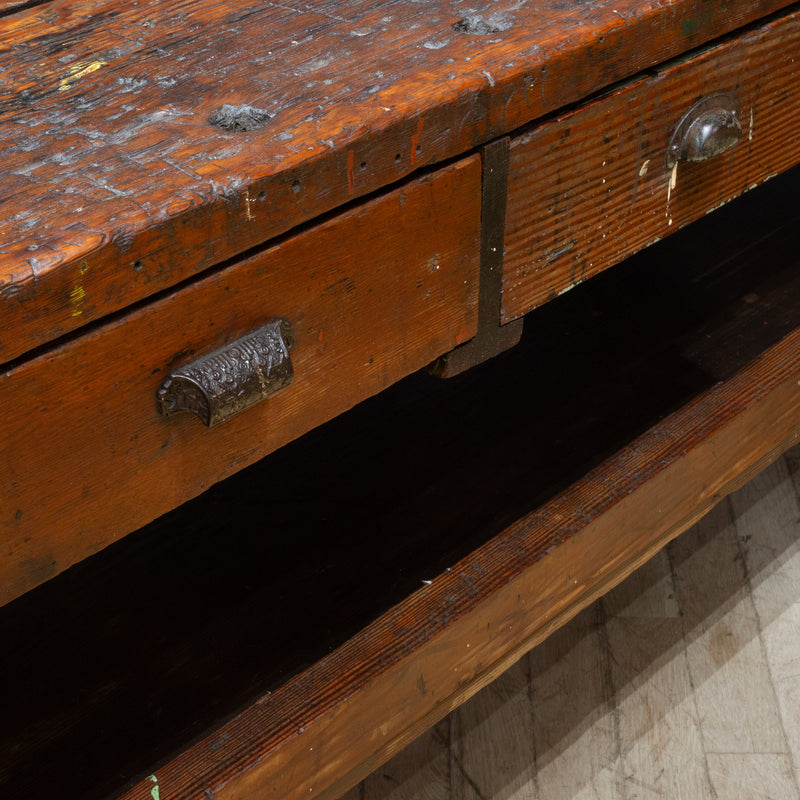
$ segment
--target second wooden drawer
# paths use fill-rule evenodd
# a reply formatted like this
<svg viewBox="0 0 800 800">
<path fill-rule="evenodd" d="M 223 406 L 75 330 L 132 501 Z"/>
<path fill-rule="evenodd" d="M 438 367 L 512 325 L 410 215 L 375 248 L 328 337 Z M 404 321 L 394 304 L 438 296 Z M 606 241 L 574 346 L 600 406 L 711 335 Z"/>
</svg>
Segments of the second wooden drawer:
<svg viewBox="0 0 800 800">
<path fill-rule="evenodd" d="M 800 16 L 790 13 L 685 60 L 677 61 L 516 138 L 511 146 L 503 283 L 502 322 L 509 322 L 767 179 L 800 162 Z M 737 103 L 742 135 L 737 145 L 703 162 L 681 161 L 674 172 L 666 163 L 669 142 L 683 116 L 701 99 L 722 96 Z"/>
</svg>

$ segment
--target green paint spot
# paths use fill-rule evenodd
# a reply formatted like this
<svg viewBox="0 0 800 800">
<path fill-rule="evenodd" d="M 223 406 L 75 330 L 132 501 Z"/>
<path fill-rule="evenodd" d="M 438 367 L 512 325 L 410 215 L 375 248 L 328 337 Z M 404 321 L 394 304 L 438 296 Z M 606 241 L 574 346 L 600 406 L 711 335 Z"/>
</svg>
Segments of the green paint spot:
<svg viewBox="0 0 800 800">
<path fill-rule="evenodd" d="M 696 19 L 687 19 L 682 23 L 681 28 L 681 36 L 689 36 L 695 33 L 699 26 L 699 21 Z"/>
<path fill-rule="evenodd" d="M 160 793 L 158 785 L 158 780 L 155 775 L 151 775 L 149 779 L 156 785 L 151 789 L 151 795 L 154 800 L 160 800 Z"/>
<path fill-rule="evenodd" d="M 22 510 L 20 509 L 19 508 L 16 512 L 15 517 L 16 520 L 20 520 L 22 518 L 23 514 Z"/>
</svg>

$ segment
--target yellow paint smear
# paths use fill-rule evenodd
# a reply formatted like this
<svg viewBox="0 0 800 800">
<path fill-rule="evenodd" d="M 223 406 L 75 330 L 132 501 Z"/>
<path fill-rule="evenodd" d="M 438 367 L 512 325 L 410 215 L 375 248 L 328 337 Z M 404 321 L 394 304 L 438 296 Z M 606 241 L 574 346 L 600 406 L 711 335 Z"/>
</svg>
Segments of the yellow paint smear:
<svg viewBox="0 0 800 800">
<path fill-rule="evenodd" d="M 102 61 L 79 61 L 69 67 L 67 76 L 61 80 L 58 89 L 60 91 L 65 91 L 70 89 L 75 81 L 98 70 L 108 62 Z"/>
<path fill-rule="evenodd" d="M 82 286 L 75 286 L 70 293 L 70 301 L 72 305 L 72 316 L 79 316 L 82 312 L 82 307 L 86 294 L 86 293 Z"/>
</svg>

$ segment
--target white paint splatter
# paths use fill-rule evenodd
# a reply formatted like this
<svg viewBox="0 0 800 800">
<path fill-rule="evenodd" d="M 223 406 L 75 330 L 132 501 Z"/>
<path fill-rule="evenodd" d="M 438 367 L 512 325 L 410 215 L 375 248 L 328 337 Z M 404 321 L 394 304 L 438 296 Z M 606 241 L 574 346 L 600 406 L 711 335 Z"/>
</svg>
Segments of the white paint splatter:
<svg viewBox="0 0 800 800">
<path fill-rule="evenodd" d="M 672 168 L 668 185 L 667 202 L 665 213 L 665 217 L 669 217 L 669 207 L 672 191 L 676 188 L 677 182 L 677 178 L 678 162 L 676 162 Z"/>
</svg>

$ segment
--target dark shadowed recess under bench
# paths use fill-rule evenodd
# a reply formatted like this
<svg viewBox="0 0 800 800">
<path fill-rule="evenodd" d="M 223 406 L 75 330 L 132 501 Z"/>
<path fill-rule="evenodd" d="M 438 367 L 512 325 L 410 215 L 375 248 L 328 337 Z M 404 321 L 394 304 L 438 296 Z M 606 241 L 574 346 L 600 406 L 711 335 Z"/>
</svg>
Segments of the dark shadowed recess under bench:
<svg viewBox="0 0 800 800">
<path fill-rule="evenodd" d="M 800 238 L 795 198 L 800 174 L 796 169 L 529 315 L 519 347 L 448 382 L 419 373 L 325 425 L 0 610 L 0 706 L 4 723 L 0 740 L 0 797 L 98 800 L 148 772 L 209 729 L 326 654 L 393 605 L 565 487 L 688 400 L 723 379 L 800 324 Z"/>
</svg>

